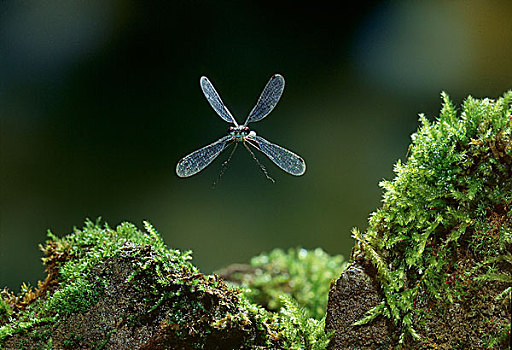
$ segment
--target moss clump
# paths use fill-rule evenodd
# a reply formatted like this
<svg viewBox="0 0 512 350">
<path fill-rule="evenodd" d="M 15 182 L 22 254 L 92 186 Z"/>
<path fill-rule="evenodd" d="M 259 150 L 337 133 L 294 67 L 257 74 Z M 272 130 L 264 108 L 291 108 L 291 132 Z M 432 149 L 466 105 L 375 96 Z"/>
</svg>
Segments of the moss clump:
<svg viewBox="0 0 512 350">
<path fill-rule="evenodd" d="M 283 305 L 283 297 L 293 299 L 299 305 L 305 308 L 310 317 L 320 320 L 325 317 L 327 301 L 331 280 L 339 276 L 347 265 L 342 255 L 330 256 L 320 248 L 309 250 L 301 248 L 291 248 L 286 251 L 279 248 L 252 258 L 249 265 L 233 265 L 219 272 L 223 278 L 235 283 L 244 289 L 244 293 L 251 302 L 264 306 L 267 310 L 278 311 Z"/>
<path fill-rule="evenodd" d="M 18 296 L 4 289 L 0 304 L 0 348 L 51 348 L 74 349 L 85 348 L 112 349 L 132 347 L 139 349 L 238 349 L 273 348 L 324 349 L 329 340 L 320 321 L 308 317 L 304 309 L 292 300 L 286 300 L 280 312 L 269 312 L 260 306 L 250 303 L 240 290 L 229 286 L 215 275 L 205 276 L 192 265 L 190 252 L 181 252 L 167 248 L 152 226 L 145 222 L 146 232 L 141 232 L 133 224 L 123 223 L 114 229 L 87 221 L 85 227 L 61 238 L 49 233 L 50 240 L 41 248 L 46 256 L 43 260 L 47 267 L 48 277 L 35 290 L 26 285 Z"/>
<path fill-rule="evenodd" d="M 268 253 L 264 253 L 251 259 L 250 264 L 234 264 L 218 272 L 222 278 L 233 283 L 238 287 L 242 288 L 244 296 L 253 304 L 261 305 L 266 309 L 274 312 L 279 311 L 286 321 L 287 325 L 284 332 L 285 337 L 296 340 L 288 344 L 288 348 L 299 349 L 323 349 L 328 343 L 330 334 L 324 332 L 327 301 L 331 281 L 338 276 L 345 268 L 347 264 L 341 255 L 331 256 L 319 248 L 312 250 L 300 248 L 291 248 L 286 251 L 277 248 Z"/>
<path fill-rule="evenodd" d="M 400 342 L 427 346 L 448 345 L 451 349 L 470 344 L 479 348 L 501 344 L 510 334 L 510 295 L 512 280 L 512 91 L 497 100 L 466 98 L 459 114 L 446 94 L 442 93 L 443 107 L 436 121 L 432 122 L 420 115 L 421 128 L 413 135 L 407 162 L 397 162 L 394 169 L 396 176 L 393 181 L 383 181 L 380 185 L 384 188 L 383 207 L 372 214 L 367 231 L 363 234 L 356 229 L 353 233 L 357 243 L 353 258 L 371 261 L 376 266 L 384 298 L 383 302 L 371 310 L 358 324 L 368 322 L 380 314 L 394 322 L 401 330 Z M 436 333 L 450 317 L 450 327 L 460 327 L 449 340 L 436 338 Z M 475 321 L 460 324 L 455 312 L 456 306 L 464 310 L 458 314 L 473 315 Z M 484 311 L 491 302 L 501 304 L 503 312 Z"/>
</svg>

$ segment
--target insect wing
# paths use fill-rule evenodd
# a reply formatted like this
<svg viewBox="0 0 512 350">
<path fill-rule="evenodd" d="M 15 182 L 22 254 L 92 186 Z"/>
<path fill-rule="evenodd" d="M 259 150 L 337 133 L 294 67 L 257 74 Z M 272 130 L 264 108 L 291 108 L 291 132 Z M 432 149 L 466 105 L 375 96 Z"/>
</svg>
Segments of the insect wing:
<svg viewBox="0 0 512 350">
<path fill-rule="evenodd" d="M 244 126 L 251 122 L 255 122 L 260 120 L 266 117 L 274 108 L 277 104 L 283 92 L 285 83 L 284 78 L 278 74 L 274 74 L 270 79 L 263 90 L 254 108 L 250 112 Z"/>
<path fill-rule="evenodd" d="M 235 126 L 239 126 L 238 125 L 234 118 L 225 105 L 221 99 L 219 95 L 207 77 L 203 76 L 200 79 L 200 83 L 202 91 L 211 106 L 221 118 L 227 122 L 235 124 Z"/>
<path fill-rule="evenodd" d="M 303 175 L 306 169 L 306 165 L 304 160 L 299 156 L 292 152 L 282 147 L 272 143 L 259 136 L 255 135 L 248 140 L 255 142 L 259 149 L 261 151 L 271 160 L 278 166 L 283 170 L 293 175 L 298 176 Z"/>
<path fill-rule="evenodd" d="M 232 139 L 232 136 L 227 135 L 220 139 L 215 142 L 200 149 L 186 156 L 178 162 L 176 168 L 176 172 L 179 177 L 188 177 L 193 175 L 201 171 L 213 161 L 226 147 L 226 143 Z"/>
</svg>

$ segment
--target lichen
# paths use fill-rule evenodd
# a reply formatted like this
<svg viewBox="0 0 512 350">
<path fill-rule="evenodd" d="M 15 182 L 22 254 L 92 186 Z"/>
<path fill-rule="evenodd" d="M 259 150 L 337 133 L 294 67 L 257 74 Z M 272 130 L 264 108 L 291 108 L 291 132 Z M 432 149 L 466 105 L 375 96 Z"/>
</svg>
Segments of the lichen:
<svg viewBox="0 0 512 350">
<path fill-rule="evenodd" d="M 452 348 L 463 345 L 470 338 L 476 342 L 471 345 L 485 347 L 499 344 L 510 335 L 510 307 L 507 317 L 496 317 L 491 322 L 483 316 L 472 324 L 457 325 L 455 321 L 453 327 L 466 327 L 459 335 L 455 331 L 452 339 L 437 339 L 432 331 L 435 318 L 439 323 L 444 315 L 455 314 L 454 306 L 459 305 L 467 312 L 477 315 L 486 304 L 485 298 L 502 298 L 504 311 L 510 302 L 512 277 L 512 91 L 497 100 L 467 98 L 458 112 L 446 94 L 442 94 L 443 106 L 438 118 L 432 122 L 420 114 L 421 126 L 413 136 L 406 163 L 399 162 L 394 166 L 395 178 L 391 181 L 383 181 L 380 185 L 384 190 L 382 207 L 372 214 L 368 229 L 363 233 L 356 229 L 352 232 L 357 244 L 352 259 L 364 259 L 371 262 L 377 269 L 384 299 L 356 324 L 369 322 L 379 315 L 384 315 L 401 329 L 400 343 L 436 346 L 440 343 L 451 344 Z"/>
</svg>

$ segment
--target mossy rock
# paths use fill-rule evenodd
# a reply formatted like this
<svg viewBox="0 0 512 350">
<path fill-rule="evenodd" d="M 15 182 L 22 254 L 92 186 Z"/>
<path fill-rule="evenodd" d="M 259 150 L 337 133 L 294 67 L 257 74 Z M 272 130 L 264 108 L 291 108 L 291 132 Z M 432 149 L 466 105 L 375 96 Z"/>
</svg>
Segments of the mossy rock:
<svg viewBox="0 0 512 350">
<path fill-rule="evenodd" d="M 329 347 L 333 349 L 359 349 L 359 345 L 352 342 L 355 336 L 361 339 L 373 337 L 375 349 L 399 345 L 406 349 L 467 349 L 506 348 L 510 345 L 512 272 L 512 92 L 508 92 L 498 100 L 467 98 L 458 112 L 446 94 L 442 94 L 443 106 L 438 118 L 433 123 L 420 115 L 421 126 L 413 136 L 406 163 L 398 162 L 395 166 L 396 179 L 380 183 L 384 190 L 382 207 L 372 214 L 367 230 L 362 233 L 356 229 L 352 232 L 356 242 L 352 257 L 352 264 L 331 289 L 326 328 L 337 331 Z M 342 301 L 373 285 L 378 286 L 368 298 L 351 306 L 344 305 Z M 385 337 L 374 332 L 383 321 L 387 323 Z M 366 282 L 346 284 L 347 275 L 359 271 L 352 279 Z M 358 321 L 350 317 L 355 310 L 360 313 Z M 354 333 L 354 337 L 346 338 L 348 332 Z M 344 313 L 336 314 L 343 307 Z M 367 312 L 363 317 L 361 309 Z"/>
<path fill-rule="evenodd" d="M 0 348 L 9 349 L 258 349 L 279 349 L 292 348 L 325 349 L 329 338 L 324 332 L 323 319 L 315 319 L 285 289 L 281 290 L 281 308 L 273 312 L 251 302 L 245 295 L 249 290 L 228 285 L 216 275 L 203 275 L 191 263 L 191 253 L 168 249 L 152 226 L 145 222 L 146 232 L 139 231 L 133 224 L 123 223 L 114 229 L 87 220 L 85 227 L 61 238 L 49 233 L 50 240 L 41 248 L 46 256 L 43 260 L 47 267 L 48 277 L 34 290 L 24 284 L 18 296 L 4 289 L 0 299 Z M 280 264 L 280 260 L 297 263 L 297 251 L 308 257 L 308 250 L 292 249 L 287 253 L 277 250 L 265 260 L 271 265 Z M 319 250 L 310 253 L 307 266 L 316 268 L 330 259 L 342 263 L 339 257 L 331 258 Z M 315 286 L 310 273 L 293 273 L 289 283 L 300 280 L 309 290 Z M 260 283 L 257 288 L 272 289 L 272 295 L 279 295 L 278 286 L 270 279 L 266 282 L 273 287 Z M 325 285 L 342 270 L 338 269 L 325 277 L 320 284 Z M 327 287 L 324 294 L 321 303 L 327 303 Z"/>
</svg>

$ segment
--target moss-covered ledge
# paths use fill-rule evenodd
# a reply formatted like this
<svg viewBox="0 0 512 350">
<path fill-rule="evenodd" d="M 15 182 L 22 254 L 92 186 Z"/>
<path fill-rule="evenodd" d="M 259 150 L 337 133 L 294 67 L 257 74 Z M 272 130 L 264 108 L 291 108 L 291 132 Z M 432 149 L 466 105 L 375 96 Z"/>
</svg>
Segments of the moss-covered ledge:
<svg viewBox="0 0 512 350">
<path fill-rule="evenodd" d="M 167 248 L 152 226 L 145 221 L 145 232 L 138 230 L 133 224 L 124 223 L 115 228 L 87 221 L 84 227 L 61 238 L 49 233 L 49 240 L 41 248 L 45 255 L 44 261 L 48 276 L 35 290 L 24 284 L 20 293 L 16 295 L 4 289 L 0 299 L 0 349 L 174 349 L 325 349 L 329 338 L 323 331 L 329 281 L 341 272 L 343 258 L 329 256 L 320 250 L 291 249 L 287 252 L 279 250 L 254 258 L 249 266 L 267 279 L 251 279 L 245 273 L 242 287 L 227 284 L 216 275 L 203 275 L 191 263 L 191 254 Z M 270 307 L 266 309 L 255 303 L 256 299 Z M 316 295 L 307 292 L 322 290 Z"/>
<path fill-rule="evenodd" d="M 366 231 L 352 230 L 356 241 L 350 265 L 331 289 L 325 328 L 336 331 L 329 349 L 360 349 L 362 344 L 372 344 L 370 348 L 386 348 L 400 344 L 406 349 L 462 349 L 509 348 L 511 322 L 512 258 L 512 91 L 497 100 L 468 97 L 458 111 L 445 93 L 442 94 L 443 104 L 439 117 L 431 123 L 421 114 L 419 129 L 413 136 L 406 163 L 398 162 L 394 167 L 395 179 L 380 184 L 384 190 L 382 207 L 372 214 Z M 366 298 L 357 297 L 366 292 Z"/>
</svg>

